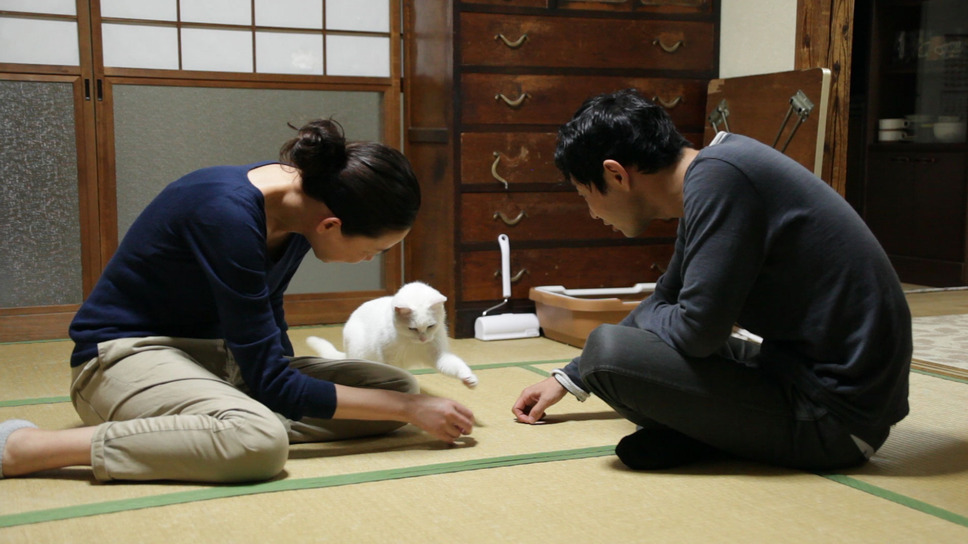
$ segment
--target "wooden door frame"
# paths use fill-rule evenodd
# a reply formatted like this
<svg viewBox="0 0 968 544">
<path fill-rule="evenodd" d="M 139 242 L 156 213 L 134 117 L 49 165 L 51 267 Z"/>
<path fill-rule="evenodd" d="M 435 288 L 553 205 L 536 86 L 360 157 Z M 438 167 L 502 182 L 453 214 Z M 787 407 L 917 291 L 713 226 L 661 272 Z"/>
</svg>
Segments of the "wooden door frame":
<svg viewBox="0 0 968 544">
<path fill-rule="evenodd" d="M 855 0 L 798 0 L 796 36 L 795 69 L 805 69 L 818 67 L 829 68 L 832 76 L 830 98 L 825 138 L 822 178 L 840 194 L 845 195 L 846 181 L 849 107 L 851 70 L 851 56 L 853 36 L 853 15 Z"/>
<path fill-rule="evenodd" d="M 260 87 L 373 91 L 382 93 L 383 140 L 388 145 L 398 148 L 404 144 L 400 122 L 402 106 L 402 35 L 401 20 L 402 0 L 389 0 L 390 18 L 390 77 L 311 77 L 282 74 L 254 73 L 248 74 L 175 70 L 171 71 L 104 67 L 100 31 L 94 27 L 102 21 L 98 2 L 76 0 L 76 16 L 44 16 L 49 18 L 76 21 L 78 26 L 79 65 L 70 66 L 0 63 L 2 79 L 70 82 L 74 86 L 82 255 L 82 298 L 87 297 L 117 245 L 113 155 L 111 83 L 153 83 L 190 82 L 194 86 Z M 285 295 L 286 322 L 292 326 L 344 322 L 355 308 L 368 300 L 395 292 L 403 282 L 403 251 L 398 244 L 384 255 L 381 289 Z M 0 342 L 25 341 L 66 338 L 68 326 L 80 304 L 63 304 L 32 307 L 0 308 Z"/>
</svg>

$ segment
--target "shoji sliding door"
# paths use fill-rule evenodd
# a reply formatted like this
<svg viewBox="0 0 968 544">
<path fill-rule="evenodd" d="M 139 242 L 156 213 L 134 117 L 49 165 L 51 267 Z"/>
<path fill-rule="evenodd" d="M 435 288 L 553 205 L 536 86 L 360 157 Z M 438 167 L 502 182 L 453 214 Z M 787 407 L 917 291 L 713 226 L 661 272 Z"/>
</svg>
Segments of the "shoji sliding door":
<svg viewBox="0 0 968 544">
<path fill-rule="evenodd" d="M 400 22 L 397 0 L 0 0 L 0 200 L 0 341 L 64 337 L 67 324 L 139 211 L 167 184 L 193 169 L 219 164 L 237 164 L 277 159 L 280 144 L 295 133 L 290 127 L 322 116 L 340 121 L 350 140 L 374 140 L 400 146 Z M 362 301 L 396 290 L 401 280 L 399 249 L 373 261 L 356 265 L 324 265 L 308 258 L 294 279 L 287 301 L 287 317 L 291 325 L 342 321 Z"/>
</svg>

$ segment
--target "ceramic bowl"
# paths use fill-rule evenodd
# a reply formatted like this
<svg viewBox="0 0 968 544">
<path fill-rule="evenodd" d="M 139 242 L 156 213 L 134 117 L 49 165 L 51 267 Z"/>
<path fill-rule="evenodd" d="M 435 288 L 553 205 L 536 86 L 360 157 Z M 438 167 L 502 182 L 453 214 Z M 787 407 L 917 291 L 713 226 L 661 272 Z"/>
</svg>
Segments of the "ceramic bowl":
<svg viewBox="0 0 968 544">
<path fill-rule="evenodd" d="M 933 128 L 933 132 L 935 137 L 939 142 L 950 143 L 964 142 L 966 135 L 966 123 L 963 121 L 946 121 L 944 122 L 935 122 Z"/>
</svg>

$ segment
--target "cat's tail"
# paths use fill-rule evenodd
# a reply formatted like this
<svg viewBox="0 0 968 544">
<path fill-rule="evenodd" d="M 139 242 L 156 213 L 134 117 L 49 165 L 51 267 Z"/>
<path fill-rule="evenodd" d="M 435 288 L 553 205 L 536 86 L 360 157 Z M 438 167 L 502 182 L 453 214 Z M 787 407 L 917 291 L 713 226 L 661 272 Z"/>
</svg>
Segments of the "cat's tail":
<svg viewBox="0 0 968 544">
<path fill-rule="evenodd" d="M 327 359 L 345 359 L 347 358 L 345 353 L 340 351 L 330 342 L 322 338 L 314 336 L 309 336 L 306 341 L 309 348 L 316 352 L 321 357 Z"/>
</svg>

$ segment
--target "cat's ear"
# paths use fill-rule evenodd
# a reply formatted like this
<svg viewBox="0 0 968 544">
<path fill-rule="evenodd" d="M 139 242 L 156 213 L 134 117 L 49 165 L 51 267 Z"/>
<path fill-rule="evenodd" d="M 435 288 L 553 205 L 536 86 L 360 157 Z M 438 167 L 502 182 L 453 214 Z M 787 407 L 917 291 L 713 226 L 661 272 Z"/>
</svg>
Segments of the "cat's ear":
<svg viewBox="0 0 968 544">
<path fill-rule="evenodd" d="M 402 317 L 409 317 L 412 313 L 412 309 L 408 307 L 396 306 L 394 309 L 396 315 Z"/>
<path fill-rule="evenodd" d="M 431 296 L 429 301 L 431 305 L 441 304 L 447 301 L 447 297 L 440 293 L 436 293 L 432 296 Z"/>
</svg>

